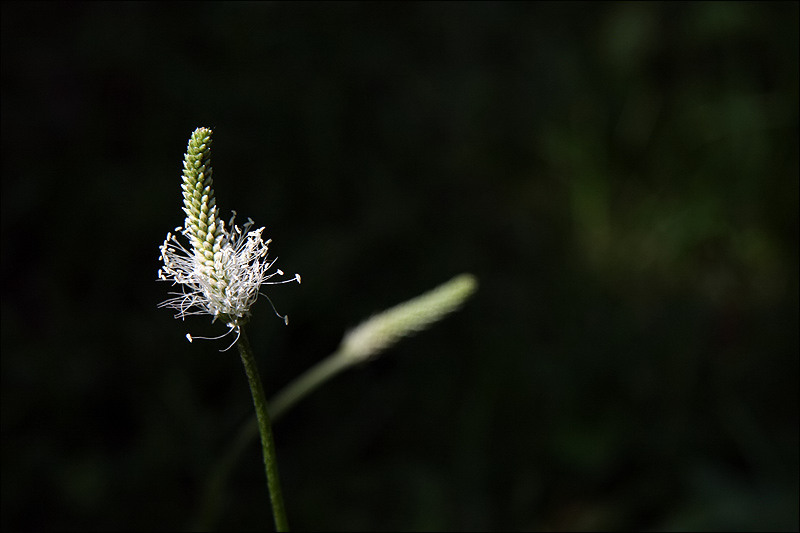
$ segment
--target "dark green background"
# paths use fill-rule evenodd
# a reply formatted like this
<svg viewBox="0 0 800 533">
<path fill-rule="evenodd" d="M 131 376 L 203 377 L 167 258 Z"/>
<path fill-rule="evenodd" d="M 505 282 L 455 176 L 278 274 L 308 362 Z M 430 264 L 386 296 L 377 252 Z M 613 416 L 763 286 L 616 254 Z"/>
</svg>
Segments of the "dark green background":
<svg viewBox="0 0 800 533">
<path fill-rule="evenodd" d="M 196 126 L 213 127 L 217 200 L 226 218 L 231 208 L 265 226 L 282 269 L 303 274 L 303 284 L 268 289 L 278 309 L 293 319 L 286 328 L 262 299 L 249 329 L 268 391 L 274 391 L 335 349 L 344 331 L 371 314 L 467 271 L 480 278 L 480 290 L 463 311 L 319 389 L 274 427 L 290 523 L 297 530 L 798 529 L 798 3 L 369 3 L 139 4 L 2 2 L 2 528 L 8 530 L 189 528 L 199 514 L 203 481 L 253 407 L 237 352 L 218 353 L 218 342 L 187 343 L 183 334 L 210 335 L 224 331 L 205 317 L 180 323 L 158 305 L 169 288 L 156 282 L 158 248 L 168 230 L 182 223 L 179 168 L 189 135 Z M 254 444 L 232 473 L 216 527 L 231 530 L 272 528 L 258 445 Z"/>
</svg>

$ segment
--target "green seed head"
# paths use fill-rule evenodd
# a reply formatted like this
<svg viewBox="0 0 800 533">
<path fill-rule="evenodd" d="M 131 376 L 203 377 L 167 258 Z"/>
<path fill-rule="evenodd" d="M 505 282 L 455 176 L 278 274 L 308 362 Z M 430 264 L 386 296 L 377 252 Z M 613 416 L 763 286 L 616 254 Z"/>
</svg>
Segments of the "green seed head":
<svg viewBox="0 0 800 533">
<path fill-rule="evenodd" d="M 472 274 L 462 274 L 432 290 L 380 313 L 362 323 L 345 335 L 341 347 L 346 356 L 355 362 L 366 359 L 381 352 L 403 337 L 411 335 L 426 328 L 461 306 L 477 290 L 477 280 Z"/>
<path fill-rule="evenodd" d="M 188 143 L 183 165 L 183 181 L 182 185 L 184 204 L 183 210 L 186 214 L 185 226 L 189 231 L 192 246 L 199 261 L 208 268 L 207 274 L 222 286 L 226 285 L 224 273 L 215 271 L 215 256 L 220 250 L 224 236 L 224 224 L 220 221 L 213 186 L 211 160 L 212 129 L 201 127 L 193 132 Z"/>
</svg>

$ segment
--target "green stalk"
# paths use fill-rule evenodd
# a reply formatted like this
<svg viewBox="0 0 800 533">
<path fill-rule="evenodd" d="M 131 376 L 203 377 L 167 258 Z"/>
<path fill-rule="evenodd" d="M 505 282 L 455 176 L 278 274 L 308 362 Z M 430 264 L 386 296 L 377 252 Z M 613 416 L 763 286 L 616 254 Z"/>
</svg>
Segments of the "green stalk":
<svg viewBox="0 0 800 533">
<path fill-rule="evenodd" d="M 202 499 L 202 504 L 198 506 L 198 513 L 190 529 L 197 531 L 213 529 L 218 521 L 225 496 L 225 485 L 228 477 L 259 431 L 258 416 L 251 416 L 241 427 L 228 449 L 212 470 L 207 480 Z M 343 356 L 340 350 L 314 366 L 292 382 L 269 401 L 268 412 L 272 422 L 276 422 L 300 400 L 322 383 L 353 363 Z"/>
<path fill-rule="evenodd" d="M 256 412 L 261 440 L 267 480 L 276 528 L 277 531 L 289 531 L 278 473 L 276 454 L 270 419 L 262 384 L 249 340 L 243 328 L 241 328 L 240 337 L 237 344 L 248 379 Z"/>
<path fill-rule="evenodd" d="M 296 403 L 320 385 L 353 363 L 341 350 L 313 366 L 272 398 L 270 405 L 270 413 L 273 419 L 277 420 Z"/>
</svg>

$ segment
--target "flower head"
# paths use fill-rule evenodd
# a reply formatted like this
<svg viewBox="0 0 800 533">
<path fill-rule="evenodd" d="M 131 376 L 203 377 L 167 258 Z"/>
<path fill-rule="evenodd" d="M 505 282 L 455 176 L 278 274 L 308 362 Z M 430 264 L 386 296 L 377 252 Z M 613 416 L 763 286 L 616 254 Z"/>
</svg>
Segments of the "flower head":
<svg viewBox="0 0 800 533">
<path fill-rule="evenodd" d="M 158 305 L 177 310 L 176 318 L 205 314 L 224 320 L 230 331 L 238 331 L 250 315 L 250 309 L 258 298 L 261 285 L 267 283 L 301 282 L 297 273 L 294 278 L 273 282 L 268 281 L 275 275 L 282 276 L 283 272 L 279 268 L 268 274 L 275 261 L 268 258 L 268 246 L 272 239 L 262 240 L 263 227 L 251 231 L 254 222 L 250 220 L 240 228 L 234 224 L 235 211 L 227 229 L 219 216 L 214 193 L 210 160 L 211 129 L 199 128 L 192 133 L 184 160 L 182 189 L 186 216 L 184 226 L 175 229 L 177 234 L 169 233 L 160 248 L 163 265 L 158 272 L 158 278 L 181 286 L 181 292 L 172 292 L 173 297 Z M 179 240 L 179 235 L 185 236 L 191 244 L 188 248 Z"/>
</svg>

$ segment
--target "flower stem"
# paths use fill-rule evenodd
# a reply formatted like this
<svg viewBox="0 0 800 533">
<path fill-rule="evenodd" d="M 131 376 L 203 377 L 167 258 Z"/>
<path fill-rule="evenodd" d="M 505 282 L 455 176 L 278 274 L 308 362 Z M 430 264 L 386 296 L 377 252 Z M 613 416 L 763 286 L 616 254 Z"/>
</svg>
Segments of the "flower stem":
<svg viewBox="0 0 800 533">
<path fill-rule="evenodd" d="M 289 531 L 278 473 L 275 447 L 267 405 L 262 384 L 249 340 L 243 328 L 237 344 L 248 379 L 257 416 L 267 480 L 276 528 L 277 531 Z"/>
<path fill-rule="evenodd" d="M 306 396 L 324 382 L 354 363 L 340 350 L 312 367 L 279 392 L 270 402 L 270 413 L 273 419 L 278 419 L 296 403 Z"/>
</svg>

